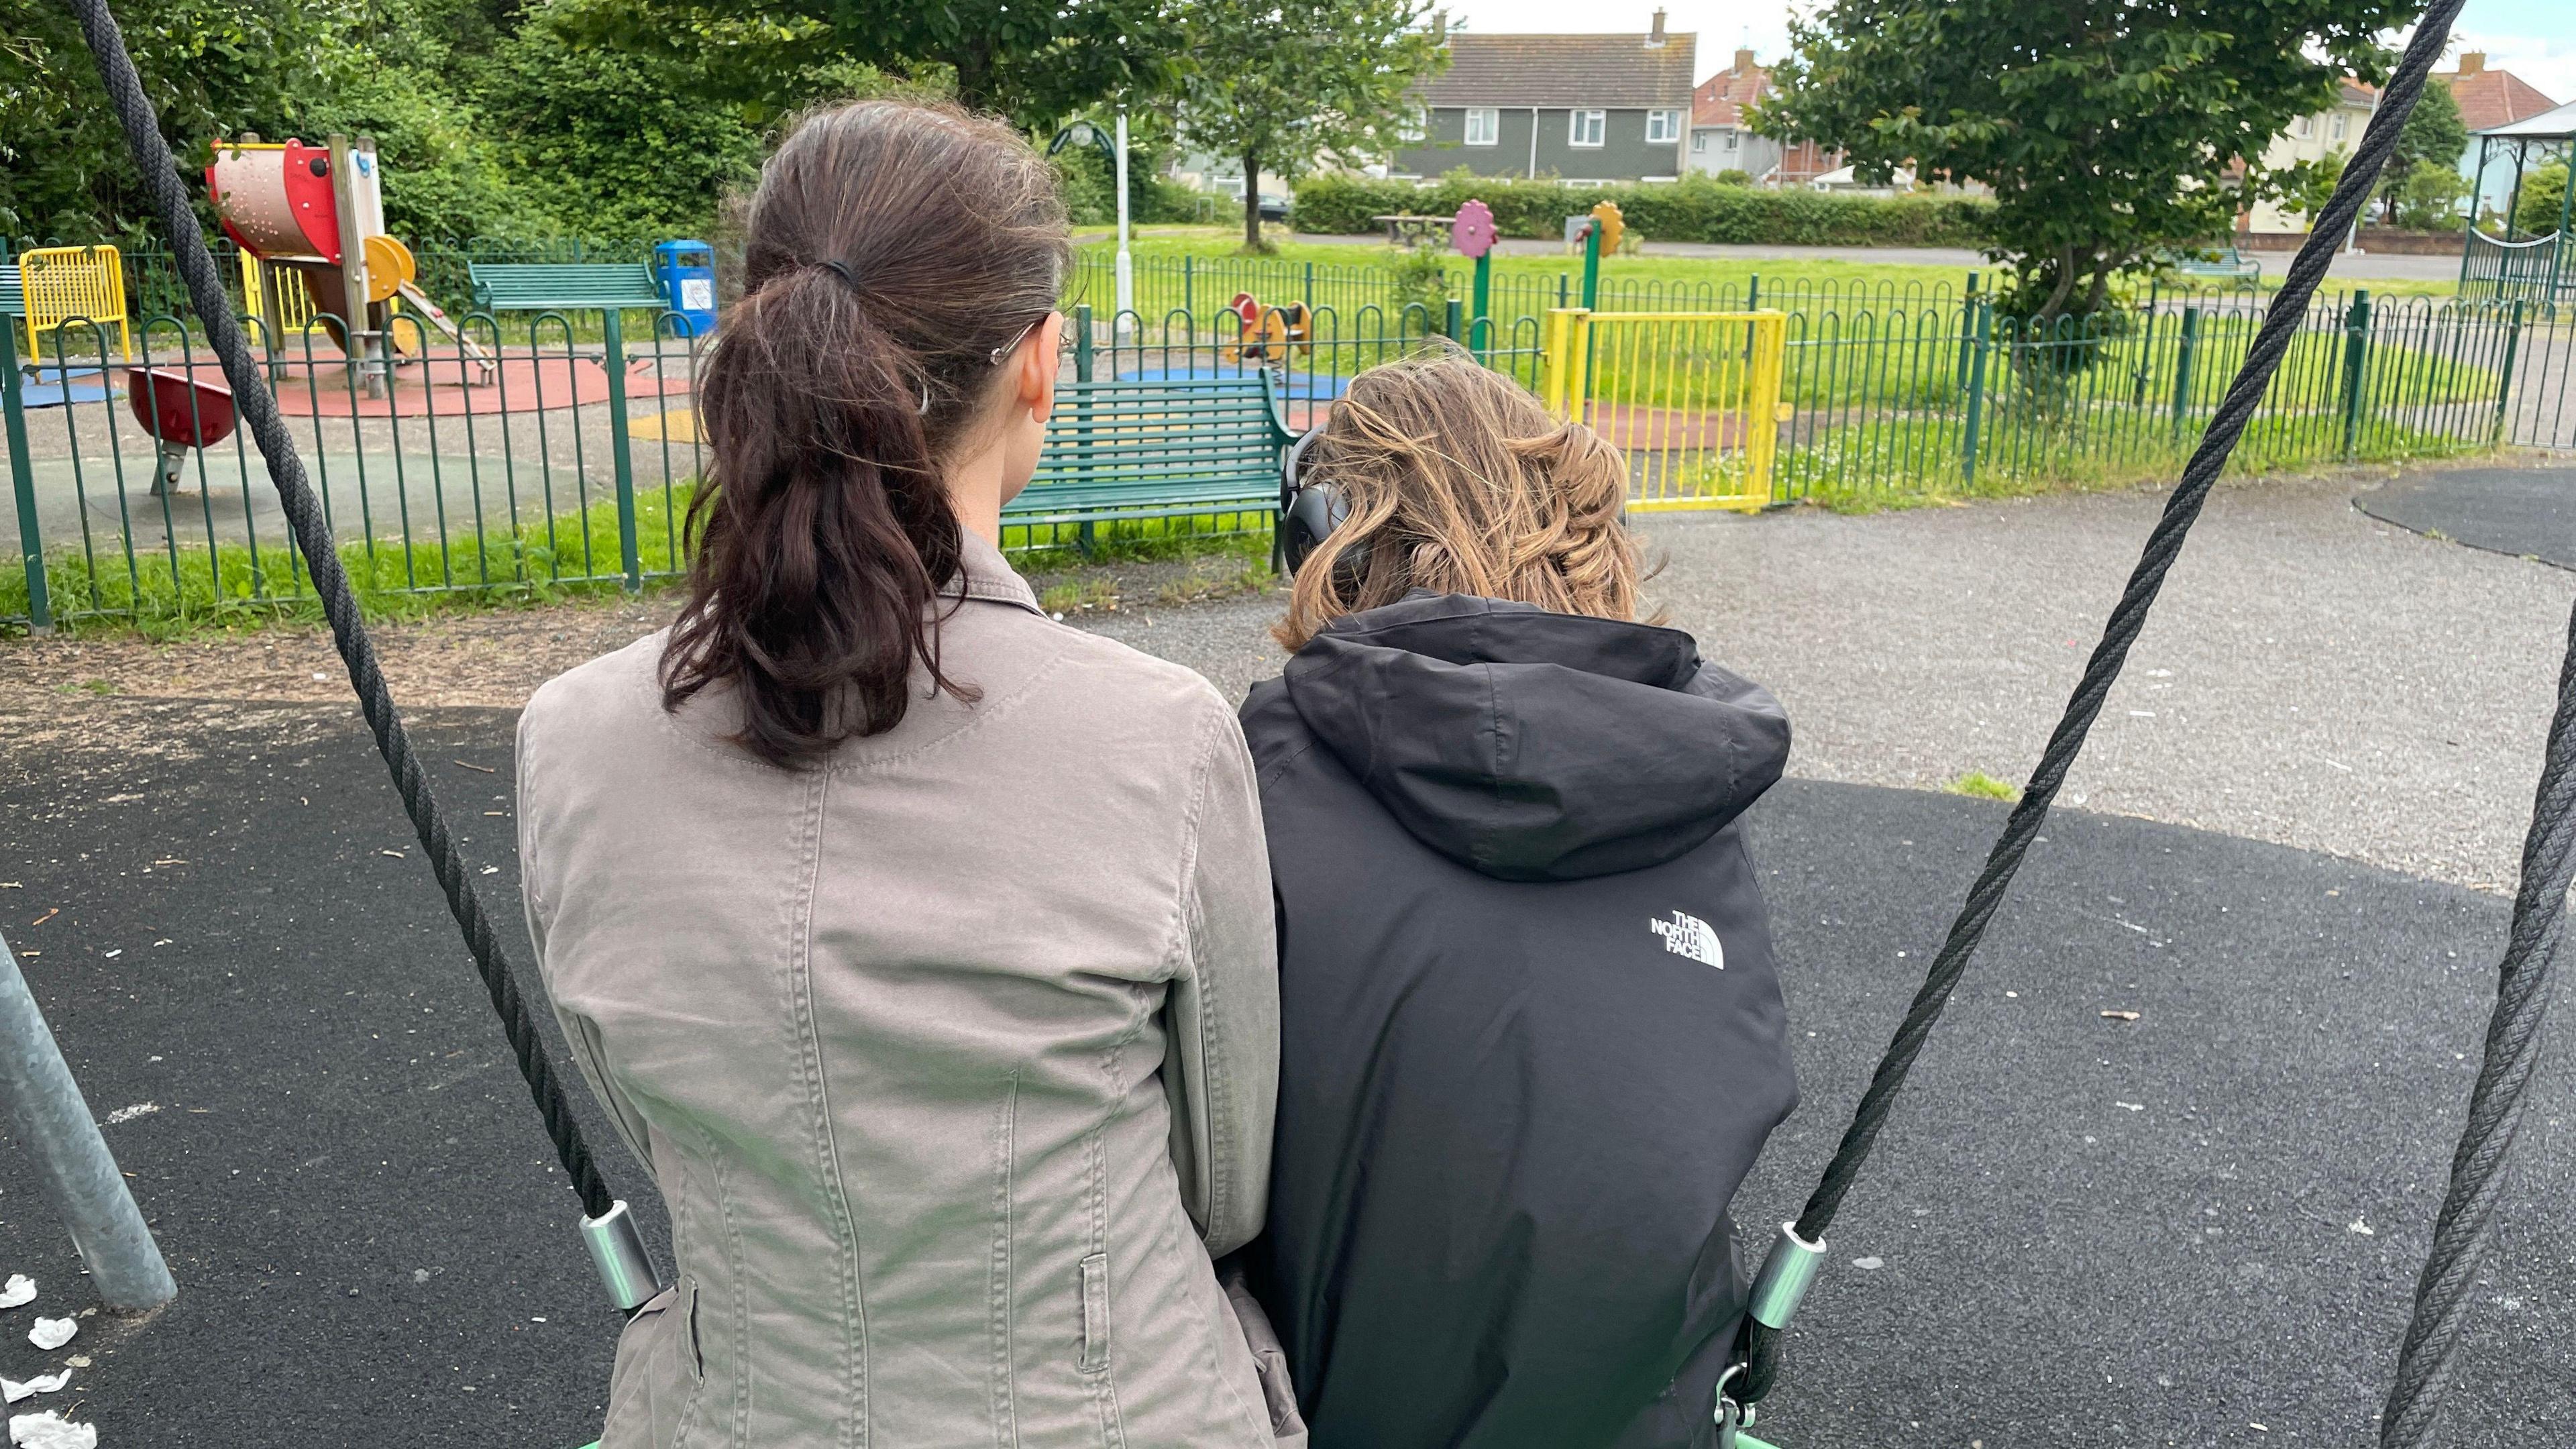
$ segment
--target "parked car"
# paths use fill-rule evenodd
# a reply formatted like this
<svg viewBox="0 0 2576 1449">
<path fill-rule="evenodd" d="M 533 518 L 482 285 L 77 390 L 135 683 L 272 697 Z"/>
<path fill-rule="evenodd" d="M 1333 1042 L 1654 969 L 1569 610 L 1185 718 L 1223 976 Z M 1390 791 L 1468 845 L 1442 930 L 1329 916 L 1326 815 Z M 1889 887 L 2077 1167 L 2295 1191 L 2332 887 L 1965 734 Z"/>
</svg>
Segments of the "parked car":
<svg viewBox="0 0 2576 1449">
<path fill-rule="evenodd" d="M 1258 204 L 1260 218 L 1266 222 L 1286 222 L 1289 214 L 1289 201 L 1284 197 L 1270 193 L 1261 193 Z"/>
</svg>

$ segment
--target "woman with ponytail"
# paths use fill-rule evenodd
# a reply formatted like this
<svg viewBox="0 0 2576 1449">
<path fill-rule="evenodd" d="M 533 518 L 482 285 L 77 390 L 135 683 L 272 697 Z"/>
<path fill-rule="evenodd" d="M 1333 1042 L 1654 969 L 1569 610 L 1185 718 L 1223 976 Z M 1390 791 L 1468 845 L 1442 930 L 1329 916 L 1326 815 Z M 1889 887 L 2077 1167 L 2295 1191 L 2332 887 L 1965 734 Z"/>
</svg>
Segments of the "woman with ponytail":
<svg viewBox="0 0 2576 1449">
<path fill-rule="evenodd" d="M 699 400 L 713 465 L 689 515 L 695 551 L 687 601 L 673 628 L 554 679 L 530 702 L 519 731 L 520 824 L 528 919 L 555 1008 L 586 1077 L 669 1205 L 678 1280 L 627 1326 L 611 1382 L 604 1448 L 989 1445 L 1249 1449 L 1298 1432 L 1256 1309 L 1248 1327 L 1210 1267 L 1262 1224 L 1276 1064 L 1275 946 L 1264 848 L 1246 748 L 1229 710 L 1198 675 L 1050 621 L 998 550 L 1000 509 L 1032 476 L 1057 380 L 1068 225 L 1048 166 L 1013 132 L 951 108 L 873 101 L 809 117 L 771 158 L 748 208 L 744 290 L 716 341 Z"/>
</svg>

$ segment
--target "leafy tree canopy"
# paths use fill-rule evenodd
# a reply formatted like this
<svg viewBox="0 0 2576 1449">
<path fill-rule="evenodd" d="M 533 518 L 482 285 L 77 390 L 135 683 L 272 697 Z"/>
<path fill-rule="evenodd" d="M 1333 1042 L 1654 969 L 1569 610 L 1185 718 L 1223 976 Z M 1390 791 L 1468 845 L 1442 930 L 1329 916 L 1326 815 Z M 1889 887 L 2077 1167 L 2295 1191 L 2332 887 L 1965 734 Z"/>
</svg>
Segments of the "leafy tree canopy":
<svg viewBox="0 0 2576 1449">
<path fill-rule="evenodd" d="M 804 85 L 820 64 L 856 63 L 947 89 L 968 106 L 997 111 L 1029 127 L 1045 126 L 1106 96 L 1163 94 L 1173 89 L 1180 48 L 1171 0 L 1019 0 L 941 0 L 559 0 L 554 15 L 569 37 L 663 59 L 689 71 L 703 93 L 774 111 L 793 108 L 816 97 Z"/>
<path fill-rule="evenodd" d="M 1184 139 L 1215 154 L 1241 160 L 1245 174 L 1244 218 L 1246 246 L 1259 250 L 1258 177 L 1265 168 L 1286 176 L 1300 175 L 1328 154 L 1346 158 L 1388 156 L 1415 112 L 1408 93 L 1447 65 L 1447 51 L 1421 23 L 1430 0 L 1192 0 L 1181 13 L 1188 54 L 1197 60 L 1187 71 L 1181 123 Z"/>
<path fill-rule="evenodd" d="M 2159 252 L 2224 236 L 2238 210 L 2298 178 L 2266 171 L 2259 158 L 2297 117 L 2328 109 L 2346 72 L 2378 84 L 2394 62 L 2378 36 L 2415 18 L 2414 6 L 2397 0 L 2167 0 L 2151 5 L 2096 0 L 1834 0 L 1810 20 L 1792 20 L 1795 55 L 1773 73 L 1781 91 L 1756 117 L 1766 135 L 1810 138 L 1844 150 L 1862 174 L 1883 177 L 1906 165 L 1924 176 L 1985 183 L 1996 195 L 1993 256 L 2014 266 L 2018 284 L 2006 307 L 2051 319 L 2078 297 L 2097 307 L 2115 276 L 2151 266 Z"/>
</svg>

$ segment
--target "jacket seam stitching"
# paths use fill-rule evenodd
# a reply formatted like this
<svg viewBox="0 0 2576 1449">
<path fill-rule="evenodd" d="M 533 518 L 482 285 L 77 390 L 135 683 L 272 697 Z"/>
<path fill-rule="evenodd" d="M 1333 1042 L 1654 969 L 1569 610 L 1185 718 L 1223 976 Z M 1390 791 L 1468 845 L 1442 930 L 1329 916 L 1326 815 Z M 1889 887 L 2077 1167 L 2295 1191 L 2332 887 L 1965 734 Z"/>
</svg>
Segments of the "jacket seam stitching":
<svg viewBox="0 0 2576 1449">
<path fill-rule="evenodd" d="M 1174 950 L 1187 954 L 1192 983 L 1200 996 L 1196 1024 L 1209 1140 L 1199 1165 L 1208 1185 L 1207 1225 L 1211 1231 L 1228 1220 L 1232 1198 L 1220 1167 L 1233 1143 L 1228 1127 L 1231 1090 L 1224 1066 L 1223 1032 L 1214 1025 L 1220 1019 L 1217 992 L 1209 972 L 1203 971 L 1197 947 L 1205 923 L 1195 884 L 1204 832 L 1205 812 L 1219 741 L 1212 726 L 1217 712 L 1203 711 L 1187 818 L 1189 825 L 1180 875 L 1181 894 L 1176 904 L 1180 920 Z"/>
<path fill-rule="evenodd" d="M 835 1252 L 835 1269 L 844 1317 L 839 1359 L 846 1411 L 837 1436 L 840 1442 L 855 1449 L 869 1440 L 864 1354 L 866 1327 L 854 1221 L 842 1172 L 811 996 L 813 912 L 820 869 L 821 839 L 831 775 L 817 771 L 810 783 L 803 821 L 802 859 L 790 902 L 789 978 L 812 1124 L 817 1171 L 826 1187 Z"/>
</svg>

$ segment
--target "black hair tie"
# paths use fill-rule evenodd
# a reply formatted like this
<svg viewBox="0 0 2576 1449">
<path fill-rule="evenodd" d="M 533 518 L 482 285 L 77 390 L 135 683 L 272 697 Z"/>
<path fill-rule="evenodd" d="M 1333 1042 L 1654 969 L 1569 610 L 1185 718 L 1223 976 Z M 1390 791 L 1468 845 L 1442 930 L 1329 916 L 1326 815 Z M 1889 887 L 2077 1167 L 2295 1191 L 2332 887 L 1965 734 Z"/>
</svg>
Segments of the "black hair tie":
<svg viewBox="0 0 2576 1449">
<path fill-rule="evenodd" d="M 837 275 L 842 282 L 854 290 L 859 289 L 859 283 L 855 274 L 847 264 L 837 259 L 827 259 L 817 264 L 821 267 Z"/>
</svg>

